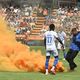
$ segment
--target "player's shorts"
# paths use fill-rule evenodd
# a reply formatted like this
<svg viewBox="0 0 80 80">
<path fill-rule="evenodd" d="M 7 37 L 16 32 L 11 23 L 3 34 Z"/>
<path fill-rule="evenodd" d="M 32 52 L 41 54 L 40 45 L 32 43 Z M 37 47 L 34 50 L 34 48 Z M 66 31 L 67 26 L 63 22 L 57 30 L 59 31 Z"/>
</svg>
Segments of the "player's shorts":
<svg viewBox="0 0 80 80">
<path fill-rule="evenodd" d="M 54 56 L 58 56 L 58 51 L 56 50 L 48 50 L 50 51 L 46 51 L 46 56 L 50 56 L 52 54 Z"/>
<path fill-rule="evenodd" d="M 62 45 L 58 42 L 57 49 L 62 49 Z M 62 43 L 64 44 L 64 50 L 65 48 L 65 41 L 63 39 Z"/>
</svg>

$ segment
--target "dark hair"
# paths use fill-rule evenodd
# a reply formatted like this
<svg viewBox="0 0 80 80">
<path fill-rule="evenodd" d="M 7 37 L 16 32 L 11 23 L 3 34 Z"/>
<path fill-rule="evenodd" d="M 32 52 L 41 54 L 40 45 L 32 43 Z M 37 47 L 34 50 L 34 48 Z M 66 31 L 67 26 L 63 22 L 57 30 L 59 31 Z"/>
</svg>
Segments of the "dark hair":
<svg viewBox="0 0 80 80">
<path fill-rule="evenodd" d="M 55 25 L 54 24 L 50 24 L 49 28 L 51 32 L 52 29 L 54 32 L 55 28 Z"/>
<path fill-rule="evenodd" d="M 71 32 L 77 31 L 77 29 L 76 28 L 72 28 Z"/>
<path fill-rule="evenodd" d="M 72 35 L 73 33 L 74 32 L 78 30 L 76 28 L 72 28 L 71 33 Z"/>
</svg>

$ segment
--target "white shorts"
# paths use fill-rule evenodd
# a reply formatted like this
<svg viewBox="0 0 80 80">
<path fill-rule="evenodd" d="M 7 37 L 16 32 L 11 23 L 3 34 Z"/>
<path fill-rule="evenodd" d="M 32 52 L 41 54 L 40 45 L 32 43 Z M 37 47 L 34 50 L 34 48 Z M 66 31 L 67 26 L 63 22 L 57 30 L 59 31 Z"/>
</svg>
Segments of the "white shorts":
<svg viewBox="0 0 80 80">
<path fill-rule="evenodd" d="M 61 46 L 60 42 L 58 42 L 57 49 L 62 49 L 62 44 Z M 65 48 L 65 41 L 63 39 L 62 43 L 64 44 L 64 50 Z"/>
<path fill-rule="evenodd" d="M 48 50 L 50 51 L 46 51 L 46 56 L 50 56 L 51 54 L 55 56 L 58 56 L 58 51 L 56 50 Z"/>
</svg>

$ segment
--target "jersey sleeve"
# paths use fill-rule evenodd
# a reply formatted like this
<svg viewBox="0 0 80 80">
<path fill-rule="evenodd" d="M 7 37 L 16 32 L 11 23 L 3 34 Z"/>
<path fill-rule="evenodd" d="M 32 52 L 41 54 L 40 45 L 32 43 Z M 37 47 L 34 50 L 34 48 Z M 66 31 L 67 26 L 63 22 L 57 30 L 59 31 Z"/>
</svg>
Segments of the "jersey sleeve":
<svg viewBox="0 0 80 80">
<path fill-rule="evenodd" d="M 66 37 L 66 33 L 64 32 L 63 31 L 63 36 Z"/>
<path fill-rule="evenodd" d="M 55 38 L 58 38 L 58 35 L 55 31 L 54 34 Z"/>
</svg>

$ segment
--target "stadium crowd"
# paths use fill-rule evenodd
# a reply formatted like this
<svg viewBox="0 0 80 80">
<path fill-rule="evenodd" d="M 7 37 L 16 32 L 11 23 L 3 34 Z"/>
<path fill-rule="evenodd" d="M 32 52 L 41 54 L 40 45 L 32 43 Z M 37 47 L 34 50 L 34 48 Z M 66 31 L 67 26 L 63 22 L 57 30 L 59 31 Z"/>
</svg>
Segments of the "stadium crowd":
<svg viewBox="0 0 80 80">
<path fill-rule="evenodd" d="M 56 26 L 56 31 L 59 31 L 60 28 L 64 28 L 64 31 L 69 34 L 69 32 L 71 29 L 71 28 L 75 27 L 79 28 L 77 29 L 80 30 L 80 9 L 79 11 L 77 7 L 72 8 L 68 8 L 64 7 L 66 8 L 53 9 L 50 13 L 48 9 L 37 6 L 31 7 L 33 6 L 25 6 L 24 9 L 16 8 L 12 6 L 7 8 L 2 8 L 0 9 L 0 13 L 5 16 L 5 20 L 6 20 L 10 28 L 14 28 L 14 30 L 16 33 L 16 39 L 26 39 L 27 41 L 27 36 L 29 36 L 31 32 L 31 30 L 33 30 L 36 26 L 37 21 L 40 16 L 45 18 L 45 21 L 43 25 L 42 23 L 43 28 L 41 29 L 41 33 L 43 33 L 48 30 L 48 26 L 52 23 L 54 23 Z"/>
</svg>

